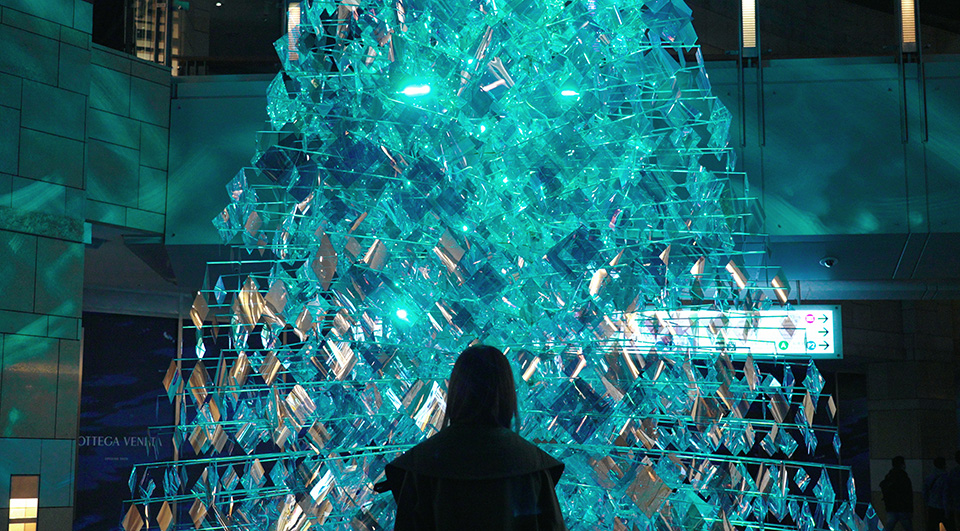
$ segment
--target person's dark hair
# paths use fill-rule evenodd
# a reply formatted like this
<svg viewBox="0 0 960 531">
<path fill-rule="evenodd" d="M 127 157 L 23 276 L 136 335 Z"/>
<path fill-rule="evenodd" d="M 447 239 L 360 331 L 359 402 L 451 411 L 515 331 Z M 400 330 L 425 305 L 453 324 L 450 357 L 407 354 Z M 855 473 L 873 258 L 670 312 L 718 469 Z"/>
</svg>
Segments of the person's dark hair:
<svg viewBox="0 0 960 531">
<path fill-rule="evenodd" d="M 896 468 L 905 468 L 905 458 L 902 456 L 897 456 L 892 459 L 892 465 Z"/>
<path fill-rule="evenodd" d="M 474 345 L 464 350 L 458 358 L 454 366 L 449 380 L 445 415 L 442 423 L 443 427 L 453 424 L 474 424 L 495 425 L 510 429 L 513 422 L 518 419 L 517 399 L 512 370 L 504 354 L 497 348 L 485 345 Z"/>
</svg>

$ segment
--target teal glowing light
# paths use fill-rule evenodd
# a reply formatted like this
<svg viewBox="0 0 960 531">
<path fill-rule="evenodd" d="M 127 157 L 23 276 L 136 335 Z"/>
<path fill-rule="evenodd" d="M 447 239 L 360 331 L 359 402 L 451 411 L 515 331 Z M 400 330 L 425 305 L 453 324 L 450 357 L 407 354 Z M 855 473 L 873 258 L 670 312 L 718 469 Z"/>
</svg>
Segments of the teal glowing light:
<svg viewBox="0 0 960 531">
<path fill-rule="evenodd" d="M 428 95 L 431 91 L 430 85 L 422 84 L 413 84 L 415 85 L 410 85 L 404 88 L 401 93 L 407 96 L 414 97 Z"/>
<path fill-rule="evenodd" d="M 212 263 L 191 315 L 204 354 L 172 365 L 165 380 L 180 405 L 179 424 L 172 429 L 181 461 L 139 467 L 131 473 L 132 512 L 156 518 L 165 503 L 185 508 L 180 524 L 202 529 L 392 529 L 394 500 L 371 489 L 389 460 L 441 427 L 446 380 L 458 351 L 476 340 L 502 347 L 516 374 L 522 421 L 520 432 L 563 461 L 568 469 L 557 489 L 570 530 L 864 529 L 845 484 L 850 474 L 826 453 L 834 431 L 820 372 L 804 359 L 778 357 L 758 363 L 734 340 L 754 325 L 749 312 L 772 307 L 773 290 L 755 284 L 768 276 L 762 259 L 737 245 L 751 230 L 751 199 L 739 196 L 730 179 L 744 181 L 728 139 L 732 115 L 712 92 L 686 6 L 679 0 L 598 0 L 499 2 L 359 0 L 352 2 L 303 2 L 296 55 L 285 37 L 276 45 L 285 69 L 268 87 L 269 134 L 260 135 L 253 162 L 227 185 L 229 203 L 213 222 L 224 240 L 238 247 L 233 262 Z M 715 323 L 692 323 L 681 308 L 720 311 Z M 789 478 L 810 478 L 801 490 Z"/>
</svg>

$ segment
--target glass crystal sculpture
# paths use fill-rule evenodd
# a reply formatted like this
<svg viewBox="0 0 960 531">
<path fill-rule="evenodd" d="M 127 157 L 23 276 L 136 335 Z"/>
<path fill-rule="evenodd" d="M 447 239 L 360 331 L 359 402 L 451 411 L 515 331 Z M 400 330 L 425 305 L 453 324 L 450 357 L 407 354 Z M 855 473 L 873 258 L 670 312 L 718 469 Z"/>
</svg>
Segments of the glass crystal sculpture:
<svg viewBox="0 0 960 531">
<path fill-rule="evenodd" d="M 179 459 L 133 469 L 124 527 L 274 530 L 393 528 L 394 500 L 373 490 L 388 461 L 437 430 L 444 411 L 445 382 L 458 352 L 475 340 L 503 348 L 517 375 L 523 434 L 568 466 L 557 489 L 570 530 L 866 529 L 857 513 L 852 478 L 827 449 L 840 447 L 825 406 L 824 379 L 808 360 L 756 359 L 733 350 L 736 339 L 756 324 L 752 312 L 771 307 L 761 253 L 745 251 L 754 209 L 728 140 L 731 115 L 711 90 L 687 7 L 678 0 L 343 0 L 339 2 L 301 1 L 301 25 L 276 45 L 285 67 L 268 88 L 270 130 L 260 133 L 254 159 L 227 184 L 229 204 L 213 222 L 225 242 L 237 245 L 237 260 L 208 265 L 208 285 L 198 293 L 191 315 L 197 336 L 196 356 L 172 364 L 163 383 L 179 414 L 173 431 Z M 674 318 L 679 308 L 716 310 L 707 324 Z M 693 325 L 709 327 L 711 341 L 691 335 Z"/>
</svg>

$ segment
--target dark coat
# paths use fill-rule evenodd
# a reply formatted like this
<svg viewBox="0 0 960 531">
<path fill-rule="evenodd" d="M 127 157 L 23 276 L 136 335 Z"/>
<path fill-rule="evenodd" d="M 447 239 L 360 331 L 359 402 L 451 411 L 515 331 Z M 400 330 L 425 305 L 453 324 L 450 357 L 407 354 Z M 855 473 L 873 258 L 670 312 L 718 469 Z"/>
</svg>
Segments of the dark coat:
<svg viewBox="0 0 960 531">
<path fill-rule="evenodd" d="M 397 502 L 396 531 L 492 531 L 566 531 L 554 488 L 563 471 L 564 465 L 512 431 L 504 428 L 472 425 L 453 425 L 445 428 L 435 435 L 397 458 L 386 467 L 386 480 L 381 488 L 391 490 Z"/>
<path fill-rule="evenodd" d="M 893 468 L 880 483 L 880 486 L 885 506 L 887 512 L 892 512 L 913 513 L 913 494 L 912 483 L 904 469 Z"/>
</svg>

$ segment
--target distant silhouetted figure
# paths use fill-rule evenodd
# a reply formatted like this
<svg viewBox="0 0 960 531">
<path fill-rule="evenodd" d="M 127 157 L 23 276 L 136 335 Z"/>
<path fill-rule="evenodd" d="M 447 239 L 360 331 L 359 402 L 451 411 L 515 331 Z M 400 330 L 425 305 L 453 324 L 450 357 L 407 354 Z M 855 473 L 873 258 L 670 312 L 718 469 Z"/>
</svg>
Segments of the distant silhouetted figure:
<svg viewBox="0 0 960 531">
<path fill-rule="evenodd" d="M 449 380 L 446 410 L 442 430 L 397 458 L 386 467 L 386 481 L 378 485 L 378 490 L 391 490 L 397 502 L 395 531 L 566 531 L 555 490 L 555 486 L 563 471 L 564 465 L 510 429 L 517 417 L 517 401 L 512 371 L 503 353 L 494 347 L 475 345 L 462 352 L 455 364 Z"/>
<path fill-rule="evenodd" d="M 956 531 L 958 528 L 958 518 L 960 518 L 960 451 L 956 451 L 955 456 L 956 465 L 947 473 L 946 484 L 946 508 L 945 524 L 948 531 Z"/>
<path fill-rule="evenodd" d="M 903 456 L 897 456 L 892 459 L 893 468 L 880 483 L 881 490 L 887 514 L 887 519 L 884 531 L 892 531 L 894 526 L 899 522 L 905 531 L 912 531 L 913 501 L 913 493 L 911 481 L 905 470 L 905 460 Z"/>
<path fill-rule="evenodd" d="M 933 460 L 935 471 L 924 479 L 923 490 L 923 497 L 926 508 L 926 531 L 939 531 L 941 522 L 949 530 L 952 526 L 946 523 L 947 491 L 947 477 L 946 462 L 943 457 L 938 457 Z"/>
</svg>

